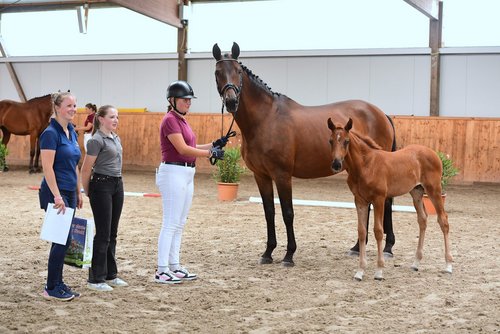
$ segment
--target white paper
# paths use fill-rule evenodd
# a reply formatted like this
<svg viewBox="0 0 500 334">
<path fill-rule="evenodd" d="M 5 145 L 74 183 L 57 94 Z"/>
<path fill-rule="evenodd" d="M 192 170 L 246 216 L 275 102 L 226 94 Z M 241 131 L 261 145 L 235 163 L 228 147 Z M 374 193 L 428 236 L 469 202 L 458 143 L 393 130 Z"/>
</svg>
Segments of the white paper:
<svg viewBox="0 0 500 334">
<path fill-rule="evenodd" d="M 74 209 L 66 207 L 65 213 L 57 214 L 58 210 L 54 208 L 54 204 L 49 202 L 42 227 L 40 238 L 44 240 L 59 244 L 64 245 L 66 244 L 70 229 L 72 220 L 74 213 Z"/>
</svg>

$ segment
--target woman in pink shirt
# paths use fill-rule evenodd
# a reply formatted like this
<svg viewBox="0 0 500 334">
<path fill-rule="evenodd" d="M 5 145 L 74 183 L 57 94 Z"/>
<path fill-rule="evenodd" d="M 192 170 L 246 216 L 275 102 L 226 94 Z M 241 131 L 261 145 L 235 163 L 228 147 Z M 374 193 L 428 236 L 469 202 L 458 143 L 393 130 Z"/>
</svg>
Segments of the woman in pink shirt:
<svg viewBox="0 0 500 334">
<path fill-rule="evenodd" d="M 158 266 L 155 276 L 155 281 L 159 283 L 179 283 L 183 280 L 195 280 L 198 276 L 190 272 L 180 264 L 180 251 L 182 235 L 192 200 L 194 188 L 195 163 L 197 157 L 223 159 L 224 153 L 222 149 L 226 142 L 225 137 L 211 143 L 199 145 L 196 142 L 196 137 L 185 117 L 191 105 L 191 100 L 195 98 L 193 90 L 186 81 L 175 81 L 168 86 L 167 97 L 169 104 L 169 108 L 160 125 L 160 140 L 162 160 L 156 175 L 156 183 L 162 196 L 163 220 L 158 242 Z"/>
</svg>

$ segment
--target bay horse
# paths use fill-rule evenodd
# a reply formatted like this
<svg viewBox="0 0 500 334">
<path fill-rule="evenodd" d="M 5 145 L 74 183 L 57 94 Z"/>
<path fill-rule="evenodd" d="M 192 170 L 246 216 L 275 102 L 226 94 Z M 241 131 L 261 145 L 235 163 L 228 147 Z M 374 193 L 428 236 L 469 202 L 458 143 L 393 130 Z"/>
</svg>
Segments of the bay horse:
<svg viewBox="0 0 500 334">
<path fill-rule="evenodd" d="M 11 134 L 22 136 L 30 135 L 30 156 L 29 169 L 30 173 L 41 172 L 41 166 L 39 165 L 40 149 L 38 140 L 40 135 L 48 125 L 53 111 L 52 104 L 52 96 L 49 94 L 44 96 L 33 98 L 23 103 L 10 100 L 4 100 L 0 101 L 0 128 L 3 134 L 2 143 L 7 146 L 10 139 Z M 4 171 L 9 170 L 5 164 Z"/>
<path fill-rule="evenodd" d="M 276 185 L 287 236 L 287 250 L 281 265 L 294 266 L 293 257 L 296 248 L 296 244 L 293 225 L 294 213 L 292 202 L 292 177 L 308 179 L 333 175 L 330 158 L 329 131 L 324 125 L 325 119 L 333 114 L 340 121 L 347 121 L 349 117 L 356 119 L 358 131 L 371 137 L 382 147 L 389 151 L 395 148 L 395 135 L 392 122 L 382 111 L 373 105 L 363 101 L 356 100 L 340 102 L 321 106 L 303 106 L 284 95 L 274 92 L 245 66 L 237 60 L 240 52 L 238 44 L 233 42 L 231 54 L 222 55 L 219 47 L 215 43 L 212 52 L 216 61 L 215 74 L 217 89 L 228 112 L 231 113 L 241 132 L 242 138 L 242 156 L 247 166 L 253 173 L 262 199 L 267 227 L 267 243 L 266 248 L 260 259 L 261 264 L 273 263 L 272 253 L 277 245 L 275 226 L 275 210 L 273 190 L 273 180 Z M 385 227 L 387 252 L 391 253 L 395 239 L 392 229 L 392 211 L 388 200 L 388 207 Z"/>
<path fill-rule="evenodd" d="M 336 173 L 346 169 L 348 173 L 347 183 L 354 196 L 358 219 L 358 237 L 360 241 L 366 238 L 367 230 L 365 222 L 367 218 L 370 204 L 374 206 L 374 232 L 377 243 L 377 267 L 374 278 L 378 280 L 383 280 L 384 257 L 382 253 L 382 242 L 383 234 L 382 219 L 384 212 L 384 204 L 385 198 L 399 196 L 409 192 L 412 196 L 419 226 L 419 237 L 413 269 L 417 270 L 423 255 L 423 247 L 428 218 L 422 199 L 425 191 L 436 208 L 438 222 L 444 235 L 445 257 L 446 264 L 445 272 L 452 273 L 452 257 L 450 249 L 448 216 L 444 209 L 444 205 L 441 195 L 441 188 L 442 163 L 436 152 L 425 146 L 419 145 L 411 145 L 394 152 L 386 152 L 371 138 L 361 135 L 354 127 L 357 121 L 350 118 L 347 122 L 333 124 L 332 118 L 328 118 L 327 123 L 331 132 L 330 141 L 331 149 L 330 158 L 332 171 Z M 359 268 L 354 277 L 358 281 L 362 280 L 367 263 L 366 258 L 366 247 L 365 243 L 360 243 Z"/>
</svg>

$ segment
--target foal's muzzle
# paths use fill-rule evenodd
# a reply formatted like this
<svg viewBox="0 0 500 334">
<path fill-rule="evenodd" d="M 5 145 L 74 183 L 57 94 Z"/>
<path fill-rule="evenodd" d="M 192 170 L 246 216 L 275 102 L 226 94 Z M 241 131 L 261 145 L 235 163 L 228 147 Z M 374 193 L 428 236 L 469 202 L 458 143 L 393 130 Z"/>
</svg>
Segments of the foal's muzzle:
<svg viewBox="0 0 500 334">
<path fill-rule="evenodd" d="M 332 170 L 336 173 L 340 172 L 342 169 L 342 161 L 339 159 L 334 159 L 331 166 L 332 166 Z"/>
</svg>

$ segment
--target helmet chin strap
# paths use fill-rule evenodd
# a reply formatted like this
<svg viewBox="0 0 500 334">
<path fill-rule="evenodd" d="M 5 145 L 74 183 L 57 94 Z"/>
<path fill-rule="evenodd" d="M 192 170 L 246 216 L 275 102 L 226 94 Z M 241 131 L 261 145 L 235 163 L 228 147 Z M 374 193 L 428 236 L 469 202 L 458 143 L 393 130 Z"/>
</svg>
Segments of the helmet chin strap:
<svg viewBox="0 0 500 334">
<path fill-rule="evenodd" d="M 176 102 L 175 98 L 171 98 L 173 99 L 173 105 L 172 103 L 169 99 L 169 103 L 171 107 L 172 107 L 174 111 L 180 115 L 184 116 L 188 113 L 185 112 L 183 113 L 179 111 L 176 107 Z"/>
</svg>

